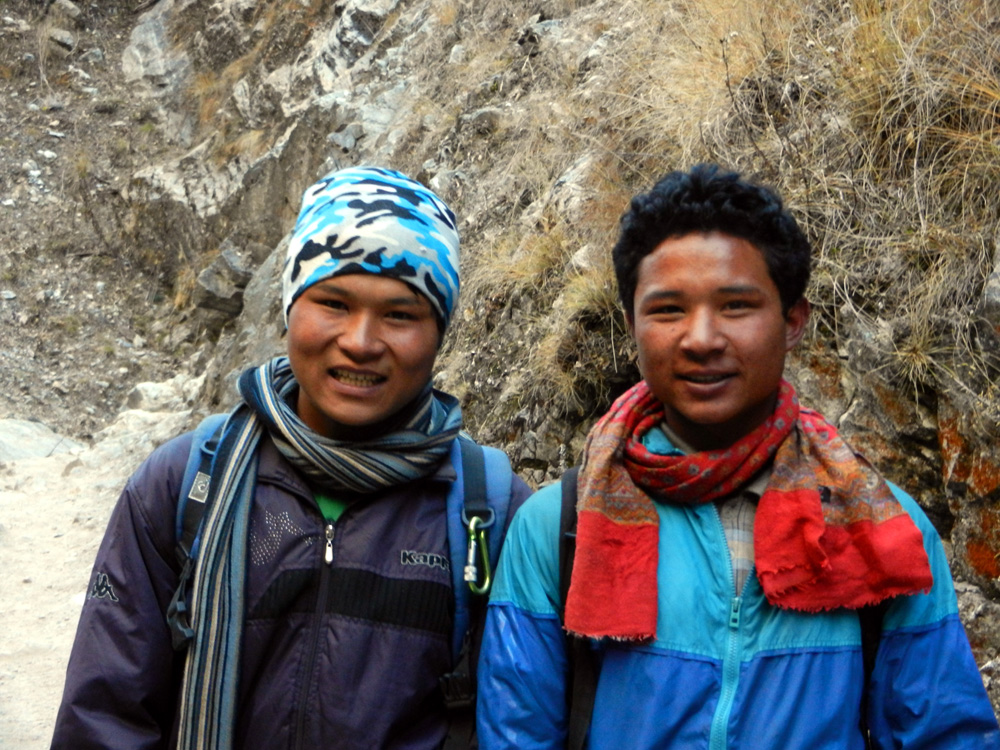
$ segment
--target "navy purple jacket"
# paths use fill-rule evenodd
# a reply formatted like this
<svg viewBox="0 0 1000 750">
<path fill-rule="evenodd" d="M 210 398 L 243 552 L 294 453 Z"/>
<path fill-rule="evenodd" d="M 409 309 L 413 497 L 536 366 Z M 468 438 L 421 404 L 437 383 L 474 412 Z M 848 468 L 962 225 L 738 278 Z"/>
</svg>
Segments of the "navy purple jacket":
<svg viewBox="0 0 1000 750">
<path fill-rule="evenodd" d="M 248 549 L 245 629 L 239 676 L 239 700 L 235 748 L 437 748 L 447 729 L 438 677 L 452 669 L 451 640 L 454 608 L 445 518 L 445 498 L 456 473 L 448 460 L 431 477 L 353 502 L 333 526 L 333 562 L 325 563 L 326 525 L 307 485 L 267 439 L 262 444 Z M 68 668 L 65 690 L 51 748 L 133 750 L 174 747 L 183 655 L 173 651 L 165 613 L 178 581 L 174 510 L 191 441 L 190 433 L 159 447 L 129 480 L 114 511 L 96 560 Z M 531 491 L 516 475 L 512 480 L 510 517 Z"/>
</svg>

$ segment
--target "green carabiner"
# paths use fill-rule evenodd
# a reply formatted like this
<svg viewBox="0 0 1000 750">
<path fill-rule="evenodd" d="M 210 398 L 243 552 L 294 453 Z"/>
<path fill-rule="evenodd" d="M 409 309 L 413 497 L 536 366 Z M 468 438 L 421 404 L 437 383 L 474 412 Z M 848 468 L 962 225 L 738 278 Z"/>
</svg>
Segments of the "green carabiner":
<svg viewBox="0 0 1000 750">
<path fill-rule="evenodd" d="M 468 533 L 469 540 L 468 547 L 467 561 L 464 571 L 464 579 L 468 584 L 470 589 L 474 594 L 481 595 L 488 593 L 491 583 L 492 574 L 489 557 L 485 528 L 478 528 L 482 520 L 479 516 L 474 516 L 469 520 Z M 477 547 L 480 554 L 481 562 L 484 569 L 483 584 L 478 584 L 479 575 L 476 560 L 476 553 Z"/>
</svg>

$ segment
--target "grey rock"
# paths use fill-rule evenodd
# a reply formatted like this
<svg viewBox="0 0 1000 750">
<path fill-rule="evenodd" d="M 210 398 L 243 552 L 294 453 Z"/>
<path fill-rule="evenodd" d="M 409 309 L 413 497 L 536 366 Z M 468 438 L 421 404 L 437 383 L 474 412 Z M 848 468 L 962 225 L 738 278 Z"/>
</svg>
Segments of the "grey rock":
<svg viewBox="0 0 1000 750">
<path fill-rule="evenodd" d="M 81 443 L 59 435 L 41 423 L 17 419 L 1 419 L 0 424 L 0 461 L 5 462 L 33 458 L 41 458 L 82 448 Z"/>
<path fill-rule="evenodd" d="M 53 0 L 50 8 L 50 12 L 55 12 L 78 25 L 82 25 L 83 21 L 83 13 L 79 6 L 69 0 Z"/>
<path fill-rule="evenodd" d="M 596 198 L 592 185 L 591 174 L 599 163 L 593 155 L 586 155 L 579 159 L 563 174 L 554 183 L 551 193 L 542 200 L 534 201 L 520 217 L 521 224 L 531 227 L 538 223 L 547 210 L 554 208 L 557 214 L 571 224 L 582 220 L 588 203 Z"/>
<path fill-rule="evenodd" d="M 469 178 L 460 170 L 440 170 L 430 180 L 430 187 L 439 195 L 443 198 L 450 201 L 454 201 L 461 195 L 463 183 Z"/>
<path fill-rule="evenodd" d="M 567 265 L 568 270 L 580 272 L 596 268 L 599 260 L 600 255 L 606 252 L 606 250 L 588 244 L 583 246 L 572 255 Z"/>
<path fill-rule="evenodd" d="M 142 16 L 141 20 L 132 32 L 129 45 L 122 54 L 122 72 L 127 81 L 143 81 L 149 86 L 149 93 L 155 96 L 165 96 L 177 93 L 190 72 L 190 61 L 183 49 L 173 44 L 169 34 L 169 22 L 175 0 L 161 0 Z"/>
<path fill-rule="evenodd" d="M 272 248 L 260 242 L 252 241 L 248 241 L 245 245 L 244 251 L 253 267 L 258 267 L 264 263 L 270 255 Z"/>
<path fill-rule="evenodd" d="M 204 382 L 204 376 L 194 377 L 182 373 L 167 381 L 159 383 L 146 382 L 137 384 L 129 393 L 125 402 L 125 409 L 138 410 L 149 412 L 180 412 L 190 407 L 199 394 Z"/>
<path fill-rule="evenodd" d="M 4 16 L 2 20 L 5 25 L 12 30 L 19 33 L 25 34 L 31 31 L 31 25 L 26 21 L 22 19 L 9 16 Z"/>
<path fill-rule="evenodd" d="M 502 119 L 502 111 L 497 108 L 483 108 L 472 113 L 465 118 L 468 123 L 477 134 L 484 135 L 490 134 L 496 132 L 500 127 Z"/>
<path fill-rule="evenodd" d="M 91 48 L 81 55 L 81 61 L 93 64 L 101 64 L 105 62 L 105 56 L 103 51 L 99 48 Z"/>
<path fill-rule="evenodd" d="M 236 396 L 235 382 L 241 372 L 248 366 L 259 364 L 285 352 L 283 312 L 281 306 L 281 271 L 287 250 L 288 236 L 286 236 L 254 274 L 244 293 L 244 307 L 235 325 L 237 335 L 220 341 L 214 358 L 207 368 L 205 398 L 225 408 L 234 403 Z"/>
<path fill-rule="evenodd" d="M 252 93 L 250 84 L 245 77 L 239 81 L 234 85 L 232 93 L 233 102 L 241 116 L 247 121 L 248 125 L 252 127 L 257 124 L 257 119 L 254 113 L 254 109 L 252 99 Z"/>
<path fill-rule="evenodd" d="M 334 33 L 342 49 L 350 55 L 352 62 L 365 53 L 389 15 L 394 12 L 399 4 L 399 0 L 349 0 L 344 5 L 344 11 Z"/>
<path fill-rule="evenodd" d="M 346 153 L 354 149 L 358 140 L 364 136 L 364 128 L 362 124 L 355 122 L 340 128 L 336 131 L 329 134 L 327 139 Z"/>
<path fill-rule="evenodd" d="M 71 32 L 62 28 L 53 27 L 48 30 L 47 37 L 50 42 L 49 48 L 61 56 L 68 57 L 75 49 L 77 45 L 77 37 Z"/>
<path fill-rule="evenodd" d="M 194 297 L 195 304 L 200 307 L 219 311 L 232 316 L 238 315 L 243 306 L 243 291 L 251 279 L 252 272 L 243 259 L 230 247 L 221 252 L 211 265 L 199 274 Z"/>
</svg>

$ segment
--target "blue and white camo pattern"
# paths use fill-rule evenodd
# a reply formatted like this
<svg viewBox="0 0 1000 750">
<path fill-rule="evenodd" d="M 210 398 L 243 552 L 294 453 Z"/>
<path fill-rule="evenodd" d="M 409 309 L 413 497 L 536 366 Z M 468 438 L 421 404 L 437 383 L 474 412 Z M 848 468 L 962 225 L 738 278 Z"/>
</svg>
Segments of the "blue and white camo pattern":
<svg viewBox="0 0 1000 750">
<path fill-rule="evenodd" d="M 290 241 L 282 277 L 282 298 L 286 328 L 291 306 L 302 292 L 315 283 L 334 276 L 359 273 L 387 276 L 404 282 L 426 296 L 446 327 L 451 318 L 459 292 L 459 239 L 453 211 L 430 190 L 399 172 L 375 167 L 355 167 L 332 172 L 304 192 L 301 209 Z"/>
</svg>

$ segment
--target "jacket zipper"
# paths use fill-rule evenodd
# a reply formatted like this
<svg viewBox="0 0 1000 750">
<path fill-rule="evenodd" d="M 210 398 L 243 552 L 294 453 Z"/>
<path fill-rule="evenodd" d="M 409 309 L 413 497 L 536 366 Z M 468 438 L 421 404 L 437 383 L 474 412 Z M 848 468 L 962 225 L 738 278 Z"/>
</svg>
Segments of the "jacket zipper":
<svg viewBox="0 0 1000 750">
<path fill-rule="evenodd" d="M 752 568 L 744 582 L 742 592 L 737 592 L 735 588 L 735 578 L 730 551 L 725 536 L 725 531 L 718 510 L 713 503 L 713 508 L 726 552 L 725 558 L 729 574 L 730 590 L 734 595 L 730 600 L 729 607 L 726 651 L 723 658 L 722 673 L 722 684 L 719 701 L 712 720 L 709 746 L 710 750 L 725 750 L 728 746 L 727 735 L 728 723 L 738 684 L 743 642 L 743 635 L 741 627 L 742 594 L 748 585 L 753 573 Z"/>
<path fill-rule="evenodd" d="M 306 710 L 308 696 L 314 675 L 314 667 L 322 633 L 322 624 L 328 599 L 329 579 L 333 560 L 334 522 L 326 521 L 324 529 L 324 543 L 323 562 L 320 566 L 320 574 L 319 587 L 312 631 L 305 668 L 305 674 L 298 694 L 295 745 L 296 750 L 303 750 L 305 746 L 305 731 L 306 717 L 310 712 Z"/>
<path fill-rule="evenodd" d="M 333 561 L 333 550 L 334 528 L 334 524 L 331 522 L 327 522 L 325 529 L 325 550 L 324 561 L 329 568 Z"/>
</svg>

